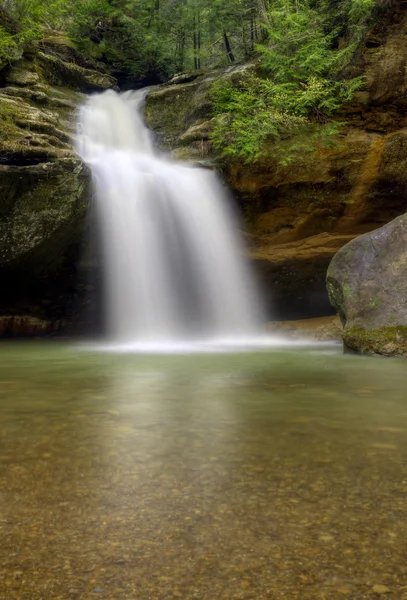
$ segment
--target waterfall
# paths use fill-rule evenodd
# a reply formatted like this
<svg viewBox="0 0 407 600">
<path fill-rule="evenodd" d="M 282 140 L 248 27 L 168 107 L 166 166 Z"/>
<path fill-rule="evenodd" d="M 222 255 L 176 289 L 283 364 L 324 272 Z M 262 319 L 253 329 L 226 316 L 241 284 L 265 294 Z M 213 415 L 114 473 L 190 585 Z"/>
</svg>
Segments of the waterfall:
<svg viewBox="0 0 407 600">
<path fill-rule="evenodd" d="M 238 223 L 225 192 L 215 174 L 209 170 L 181 164 L 154 152 L 151 136 L 142 119 L 143 92 L 119 93 L 108 91 L 90 97 L 79 113 L 78 152 L 91 167 L 96 193 L 96 207 L 102 244 L 106 302 L 106 322 L 109 340 L 117 344 L 138 347 L 160 347 L 194 342 L 241 343 L 259 332 L 261 319 L 257 295 L 245 257 Z"/>
</svg>

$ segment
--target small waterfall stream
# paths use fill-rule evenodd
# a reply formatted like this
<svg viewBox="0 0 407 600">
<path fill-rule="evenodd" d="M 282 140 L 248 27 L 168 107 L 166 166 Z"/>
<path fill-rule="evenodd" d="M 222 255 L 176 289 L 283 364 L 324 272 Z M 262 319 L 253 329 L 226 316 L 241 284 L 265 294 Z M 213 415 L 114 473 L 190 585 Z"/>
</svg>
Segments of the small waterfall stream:
<svg viewBox="0 0 407 600">
<path fill-rule="evenodd" d="M 106 318 L 109 341 L 127 347 L 156 349 L 201 344 L 239 345 L 258 335 L 262 319 L 259 300 L 244 255 L 243 244 L 238 231 L 238 225 L 221 185 L 210 170 L 186 166 L 155 154 L 149 132 L 142 119 L 143 92 L 117 94 L 111 90 L 91 97 L 81 109 L 79 124 L 78 152 L 91 167 L 96 191 L 96 204 L 103 250 L 103 267 L 105 272 Z"/>
</svg>

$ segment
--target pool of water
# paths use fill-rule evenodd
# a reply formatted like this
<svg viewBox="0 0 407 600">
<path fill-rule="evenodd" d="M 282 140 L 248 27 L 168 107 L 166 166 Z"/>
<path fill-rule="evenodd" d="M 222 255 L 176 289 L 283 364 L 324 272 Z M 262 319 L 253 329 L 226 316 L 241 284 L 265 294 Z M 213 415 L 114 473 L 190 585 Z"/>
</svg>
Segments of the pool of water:
<svg viewBox="0 0 407 600">
<path fill-rule="evenodd" d="M 248 599 L 407 598 L 407 363 L 403 361 L 342 356 L 339 346 L 288 347 L 252 353 L 182 356 L 150 356 L 96 353 L 57 342 L 0 344 L 0 600 L 81 600 Z"/>
</svg>

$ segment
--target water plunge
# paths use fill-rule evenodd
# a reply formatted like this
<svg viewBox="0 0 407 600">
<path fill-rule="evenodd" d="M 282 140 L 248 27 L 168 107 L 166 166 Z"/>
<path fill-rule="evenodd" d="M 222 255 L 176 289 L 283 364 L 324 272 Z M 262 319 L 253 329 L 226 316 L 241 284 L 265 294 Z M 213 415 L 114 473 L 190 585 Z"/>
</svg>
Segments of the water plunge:
<svg viewBox="0 0 407 600">
<path fill-rule="evenodd" d="M 106 320 L 109 340 L 125 346 L 160 348 L 187 343 L 244 344 L 260 331 L 261 316 L 260 305 L 246 260 L 237 222 L 224 191 L 214 174 L 208 170 L 185 166 L 154 153 L 152 142 L 141 115 L 143 96 L 142 92 L 119 94 L 110 91 L 90 97 L 80 112 L 78 152 L 91 167 L 96 189 L 96 205 L 102 242 L 107 313 Z"/>
</svg>

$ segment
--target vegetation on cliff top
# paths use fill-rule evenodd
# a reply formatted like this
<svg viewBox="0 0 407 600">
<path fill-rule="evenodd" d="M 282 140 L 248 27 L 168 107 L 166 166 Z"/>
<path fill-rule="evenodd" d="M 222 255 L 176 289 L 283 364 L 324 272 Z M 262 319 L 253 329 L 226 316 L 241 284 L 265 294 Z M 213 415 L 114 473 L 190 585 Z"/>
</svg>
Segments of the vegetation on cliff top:
<svg viewBox="0 0 407 600">
<path fill-rule="evenodd" d="M 180 71 L 199 70 L 256 59 L 256 68 L 244 71 L 235 83 L 222 81 L 213 87 L 213 112 L 217 118 L 212 140 L 218 151 L 230 157 L 251 161 L 268 152 L 283 162 L 289 161 L 293 152 L 307 150 L 318 144 L 331 144 L 339 126 L 331 116 L 363 86 L 363 78 L 347 74 L 346 68 L 357 52 L 375 11 L 388 4 L 388 0 L 230 0 L 226 3 L 222 0 L 46 0 L 0 0 L 0 67 L 17 58 L 43 36 L 56 31 L 63 33 L 84 57 L 108 65 L 110 71 L 122 78 L 129 78 L 138 85 L 163 81 Z M 307 143 L 290 144 L 289 137 L 300 132 L 306 132 Z"/>
<path fill-rule="evenodd" d="M 354 57 L 367 31 L 377 5 L 376 0 L 345 0 L 341 2 L 304 0 L 274 0 L 269 9 L 264 41 L 256 46 L 260 59 L 260 64 L 256 71 L 242 76 L 238 83 L 224 83 L 214 88 L 214 106 L 218 119 L 213 135 L 215 146 L 226 155 L 249 161 L 255 160 L 265 153 L 271 154 L 286 164 L 296 152 L 314 149 L 316 144 L 328 145 L 333 143 L 333 138 L 341 124 L 331 119 L 340 107 L 351 100 L 355 92 L 363 87 L 364 80 L 361 76 L 352 77 L 346 76 L 346 68 Z M 306 133 L 306 143 L 287 143 L 285 139 L 302 132 Z"/>
<path fill-rule="evenodd" d="M 210 68 L 227 64 L 253 55 L 256 43 L 264 39 L 270 0 L 230 0 L 226 3 L 221 0 L 46 0 L 0 0 L 0 59 L 11 60 L 17 57 L 21 50 L 43 35 L 46 29 L 64 31 L 77 48 L 87 56 L 107 63 L 119 72 L 148 82 L 164 80 L 179 71 Z"/>
</svg>

